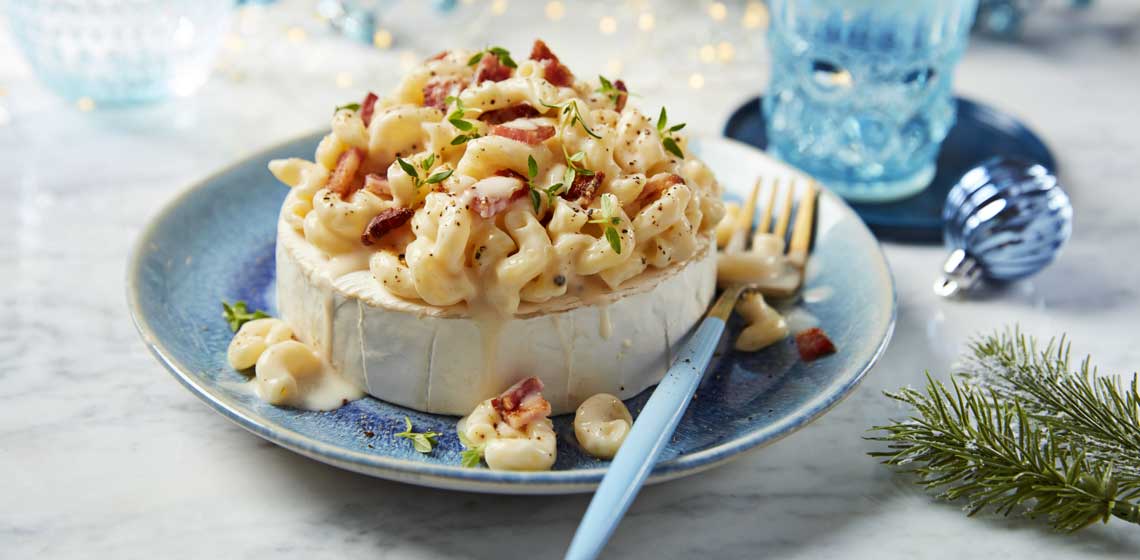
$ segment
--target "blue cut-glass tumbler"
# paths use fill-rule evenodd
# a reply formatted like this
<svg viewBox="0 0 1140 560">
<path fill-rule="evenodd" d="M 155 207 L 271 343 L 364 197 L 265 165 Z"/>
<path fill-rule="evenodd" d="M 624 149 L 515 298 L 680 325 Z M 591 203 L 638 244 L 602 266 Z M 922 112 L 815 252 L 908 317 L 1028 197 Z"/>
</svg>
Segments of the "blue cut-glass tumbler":
<svg viewBox="0 0 1140 560">
<path fill-rule="evenodd" d="M 769 34 L 772 62 L 771 80 L 763 101 L 770 151 L 822 181 L 838 194 L 855 201 L 888 201 L 906 197 L 924 189 L 933 177 L 938 148 L 955 121 L 955 107 L 951 94 L 952 72 L 965 47 L 977 6 L 977 0 L 770 0 L 772 23 Z"/>
</svg>

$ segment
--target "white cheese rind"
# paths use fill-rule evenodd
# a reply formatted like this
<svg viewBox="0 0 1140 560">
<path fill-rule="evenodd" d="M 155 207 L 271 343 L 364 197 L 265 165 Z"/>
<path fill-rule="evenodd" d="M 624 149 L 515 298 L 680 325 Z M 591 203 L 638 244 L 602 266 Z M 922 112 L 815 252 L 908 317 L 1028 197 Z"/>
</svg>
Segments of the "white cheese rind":
<svg viewBox="0 0 1140 560">
<path fill-rule="evenodd" d="M 278 310 L 300 339 L 313 347 L 347 379 L 371 395 L 394 404 L 432 413 L 462 415 L 523 377 L 535 375 L 544 381 L 544 394 L 556 414 L 572 412 L 585 399 L 596 393 L 610 393 L 626 400 L 662 379 L 678 343 L 703 316 L 715 288 L 716 254 L 706 247 L 691 261 L 636 278 L 616 292 L 599 297 L 592 305 L 570 297 L 544 305 L 524 304 L 518 317 L 497 324 L 468 317 L 465 306 L 438 307 L 402 300 L 382 289 L 366 269 L 333 278 L 326 257 L 283 220 L 279 221 L 276 257 Z M 485 360 L 483 348 L 493 348 L 494 360 Z"/>
</svg>

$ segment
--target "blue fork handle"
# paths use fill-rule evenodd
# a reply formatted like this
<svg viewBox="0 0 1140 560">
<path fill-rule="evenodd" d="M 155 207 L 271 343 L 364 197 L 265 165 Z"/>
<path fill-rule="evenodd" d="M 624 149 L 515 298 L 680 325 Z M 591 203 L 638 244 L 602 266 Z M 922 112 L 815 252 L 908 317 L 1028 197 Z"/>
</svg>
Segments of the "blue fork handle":
<svg viewBox="0 0 1140 560">
<path fill-rule="evenodd" d="M 593 498 L 576 532 L 565 557 L 568 560 L 583 560 L 596 558 L 622 519 L 673 433 L 701 381 L 725 327 L 724 321 L 716 317 L 706 317 L 698 329 L 680 349 L 677 358 L 647 402 L 612 462 Z"/>
</svg>

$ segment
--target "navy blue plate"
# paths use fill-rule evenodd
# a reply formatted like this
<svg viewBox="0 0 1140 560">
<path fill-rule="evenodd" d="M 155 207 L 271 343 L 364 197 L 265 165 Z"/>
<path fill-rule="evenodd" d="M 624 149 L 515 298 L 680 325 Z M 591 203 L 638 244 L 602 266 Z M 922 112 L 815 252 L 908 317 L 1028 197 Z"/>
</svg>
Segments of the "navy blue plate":
<svg viewBox="0 0 1140 560">
<path fill-rule="evenodd" d="M 888 203 L 848 203 L 879 237 L 896 241 L 938 243 L 942 241 L 942 210 L 948 192 L 965 172 L 993 156 L 1018 157 L 1039 163 L 1056 173 L 1056 163 L 1050 150 L 1038 136 L 1014 117 L 981 103 L 957 97 L 957 121 L 942 145 L 937 162 L 937 172 L 929 187 L 912 197 Z M 731 115 L 724 128 L 725 135 L 763 149 L 767 147 L 766 126 L 760 96 L 748 101 Z"/>
<path fill-rule="evenodd" d="M 437 487 L 500 493 L 561 493 L 589 491 L 601 480 L 607 463 L 586 455 L 575 443 L 570 416 L 554 418 L 559 440 L 555 470 L 535 473 L 500 472 L 460 466 L 461 447 L 455 432 L 456 417 L 421 413 L 371 398 L 360 399 L 332 412 L 309 412 L 266 405 L 242 386 L 247 378 L 227 366 L 225 352 L 232 334 L 220 316 L 221 299 L 243 299 L 274 312 L 274 251 L 277 215 L 286 191 L 266 170 L 266 162 L 277 157 L 311 157 L 322 134 L 312 134 L 284 144 L 240 162 L 185 191 L 155 217 L 140 238 L 127 273 L 127 295 L 133 318 L 147 346 L 181 383 L 214 409 L 257 435 L 299 453 L 342 468 L 394 480 Z M 740 326 L 732 321 L 720 353 L 649 480 L 658 482 L 698 472 L 791 433 L 825 412 L 851 391 L 883 351 L 895 322 L 895 298 L 891 274 L 872 234 L 838 196 L 822 193 L 818 209 L 818 235 L 806 285 L 816 295 L 801 310 L 816 317 L 837 344 L 840 353 L 808 364 L 801 362 L 790 339 L 753 355 L 729 350 Z M 787 173 L 791 170 L 748 146 L 721 138 L 690 145 L 717 173 L 735 199 L 757 176 Z M 392 435 L 404 429 L 403 418 L 408 415 L 418 431 L 442 432 L 437 448 L 429 456 L 415 452 L 408 441 Z M 648 391 L 627 402 L 635 416 L 648 397 Z"/>
</svg>

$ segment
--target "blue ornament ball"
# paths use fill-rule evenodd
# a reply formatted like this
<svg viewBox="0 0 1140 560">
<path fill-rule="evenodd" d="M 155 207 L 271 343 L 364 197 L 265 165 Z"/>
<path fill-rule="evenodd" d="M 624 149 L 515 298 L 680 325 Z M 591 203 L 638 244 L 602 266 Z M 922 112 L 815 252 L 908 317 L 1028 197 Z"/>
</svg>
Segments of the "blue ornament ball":
<svg viewBox="0 0 1140 560">
<path fill-rule="evenodd" d="M 980 279 L 998 282 L 1015 281 L 1035 274 L 1054 260 L 1070 236 L 1072 228 L 1072 207 L 1068 196 L 1061 187 L 1052 172 L 1040 164 L 1014 158 L 996 157 L 985 162 L 966 173 L 950 191 L 943 210 L 944 241 L 951 254 L 944 267 L 944 277 L 934 286 L 937 292 L 947 296 L 971 288 Z"/>
</svg>

